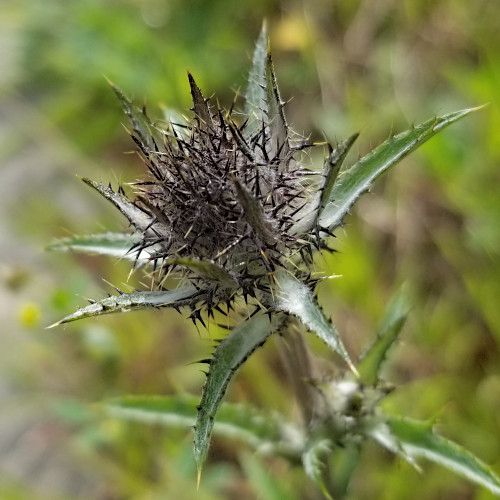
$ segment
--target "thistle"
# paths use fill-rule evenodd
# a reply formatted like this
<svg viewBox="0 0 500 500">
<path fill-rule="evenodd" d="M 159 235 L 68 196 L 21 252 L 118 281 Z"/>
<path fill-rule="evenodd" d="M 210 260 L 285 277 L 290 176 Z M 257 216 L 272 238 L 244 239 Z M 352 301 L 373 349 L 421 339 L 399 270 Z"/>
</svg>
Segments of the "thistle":
<svg viewBox="0 0 500 500">
<path fill-rule="evenodd" d="M 325 495 L 344 496 L 349 476 L 332 483 L 324 469 L 332 452 L 339 447 L 358 450 L 362 443 L 370 438 L 414 464 L 417 456 L 425 456 L 499 493 L 500 482 L 487 466 L 462 449 L 432 433 L 433 426 L 383 414 L 377 404 L 391 389 L 379 376 L 381 366 L 407 315 L 407 304 L 401 296 L 392 305 L 375 343 L 355 367 L 335 327 L 319 306 L 315 296 L 314 253 L 331 250 L 330 239 L 360 195 L 367 191 L 378 177 L 442 129 L 470 113 L 472 108 L 433 118 L 391 138 L 347 168 L 344 164 L 357 134 L 336 145 L 326 144 L 323 169 L 315 169 L 308 160 L 307 149 L 318 146 L 292 132 L 287 123 L 264 27 L 257 42 L 242 112 L 226 111 L 203 96 L 192 75 L 188 74 L 193 106 L 193 118 L 187 123 L 156 124 L 116 87 L 112 85 L 132 125 L 131 135 L 148 171 L 144 178 L 134 183 L 134 193 L 128 197 L 123 190 L 82 179 L 118 208 L 128 221 L 131 230 L 125 234 L 108 234 L 67 238 L 52 245 L 53 249 L 92 252 L 130 260 L 134 268 L 143 267 L 152 279 L 153 289 L 115 295 L 89 304 L 55 324 L 60 324 L 91 316 L 147 308 L 171 307 L 188 309 L 191 320 L 204 324 L 219 314 L 232 314 L 241 321 L 217 345 L 211 358 L 202 398 L 195 417 L 191 398 L 125 398 L 105 405 L 113 414 L 125 418 L 138 418 L 145 413 L 164 415 L 175 413 L 195 422 L 194 452 L 199 472 L 205 461 L 217 413 L 245 436 L 254 435 L 251 444 L 302 462 L 307 473 L 319 484 Z M 236 371 L 274 333 L 283 338 L 283 354 L 304 417 L 301 425 L 265 415 L 268 426 L 258 426 L 252 418 L 240 418 L 238 411 L 221 401 Z M 306 329 L 319 337 L 342 358 L 348 368 L 342 377 L 329 381 L 318 378 L 302 336 Z M 290 426 L 295 429 L 295 439 L 290 439 Z"/>
</svg>

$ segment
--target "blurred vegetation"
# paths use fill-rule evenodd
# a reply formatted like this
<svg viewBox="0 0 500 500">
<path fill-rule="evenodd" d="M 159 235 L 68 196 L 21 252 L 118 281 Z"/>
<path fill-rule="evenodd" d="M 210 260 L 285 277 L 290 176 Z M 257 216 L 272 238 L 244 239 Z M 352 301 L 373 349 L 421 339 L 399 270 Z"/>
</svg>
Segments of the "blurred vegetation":
<svg viewBox="0 0 500 500">
<path fill-rule="evenodd" d="M 133 181 L 142 171 L 129 138 L 123 129 L 124 117 L 104 77 L 108 77 L 139 102 L 147 100 L 150 115 L 187 110 L 190 98 L 185 70 L 190 69 L 207 95 L 213 94 L 228 107 L 245 81 L 250 55 L 264 17 L 268 19 L 277 73 L 283 98 L 291 98 L 287 116 L 298 132 L 312 132 L 313 139 L 341 139 L 361 128 L 360 155 L 395 131 L 433 115 L 488 102 L 488 107 L 431 140 L 365 197 L 333 243 L 340 253 L 326 257 L 321 267 L 345 277 L 323 284 L 320 297 L 353 354 L 369 339 L 388 299 L 403 281 L 413 289 L 414 308 L 388 370 L 388 378 L 402 386 L 385 404 L 405 415 L 424 418 L 439 414 L 443 433 L 461 443 L 500 471 L 500 197 L 497 190 L 500 183 L 500 8 L 496 0 L 457 1 L 365 0 L 256 0 L 252 2 L 156 0 L 2 1 L 0 26 L 0 243 L 3 257 L 0 266 L 0 309 L 3 320 L 0 360 L 0 497 L 6 499 L 112 499 L 218 498 L 313 499 L 320 498 L 301 471 L 278 460 L 266 461 L 231 443 L 216 440 L 198 493 L 189 430 L 175 432 L 98 418 L 89 404 L 117 394 L 200 392 L 204 377 L 191 362 L 206 356 L 212 331 L 198 331 L 183 317 L 171 311 L 110 317 L 49 331 L 42 328 L 77 308 L 85 299 L 111 290 L 101 278 L 120 285 L 127 278 L 127 267 L 98 258 L 45 254 L 42 250 L 55 236 L 123 228 L 123 222 L 76 178 L 76 174 L 104 181 Z M 352 499 L 486 499 L 492 496 L 436 467 L 425 467 L 425 479 L 400 461 L 368 447 L 352 484 Z M 232 401 L 250 400 L 264 408 L 295 412 L 276 351 L 271 341 L 250 360 L 228 394 Z M 318 344 L 317 353 L 329 355 Z"/>
</svg>

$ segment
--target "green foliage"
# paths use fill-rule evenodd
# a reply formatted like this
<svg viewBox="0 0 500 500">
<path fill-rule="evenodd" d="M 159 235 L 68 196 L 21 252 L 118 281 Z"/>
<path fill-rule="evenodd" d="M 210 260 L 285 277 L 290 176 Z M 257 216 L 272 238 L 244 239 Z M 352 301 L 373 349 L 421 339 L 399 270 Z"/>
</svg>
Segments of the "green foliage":
<svg viewBox="0 0 500 500">
<path fill-rule="evenodd" d="M 374 385 L 378 383 L 382 364 L 385 360 L 389 349 L 397 339 L 400 332 L 407 318 L 409 311 L 409 300 L 407 296 L 406 290 L 402 289 L 389 305 L 385 316 L 382 321 L 377 333 L 377 337 L 374 343 L 360 359 L 358 369 L 360 376 L 360 380 L 367 385 Z"/>
<path fill-rule="evenodd" d="M 340 173 L 340 177 L 332 188 L 329 200 L 330 202 L 322 212 L 319 219 L 319 223 L 324 226 L 333 229 L 341 224 L 343 219 L 360 196 L 369 190 L 373 182 L 382 174 L 441 130 L 479 108 L 472 108 L 459 111 L 440 117 L 433 118 L 411 129 L 392 137 L 365 156 L 347 170 Z"/>
<path fill-rule="evenodd" d="M 191 318 L 204 323 L 201 314 L 206 311 L 209 319 L 225 302 L 229 315 L 231 307 L 239 307 L 239 297 L 255 299 L 247 311 L 240 308 L 240 315 L 252 314 L 251 320 L 232 315 L 240 321 L 219 344 L 208 362 L 209 370 L 196 421 L 194 452 L 199 475 L 206 458 L 212 432 L 228 386 L 235 373 L 255 350 L 273 333 L 287 336 L 287 315 L 292 315 L 342 357 L 352 372 L 324 382 L 317 379 L 308 381 L 317 388 L 318 402 L 310 422 L 302 422 L 299 454 L 306 472 L 330 499 L 334 490 L 345 496 L 351 466 L 336 488 L 323 473 L 328 470 L 329 456 L 335 448 L 362 445 L 369 437 L 413 463 L 416 457 L 425 457 L 499 494 L 500 481 L 490 468 L 464 450 L 407 419 L 386 416 L 377 406 L 390 390 L 380 379 L 380 370 L 389 348 L 397 338 L 408 312 L 407 304 L 400 297 L 389 309 L 375 343 L 356 368 L 333 325 L 327 320 L 313 293 L 316 281 L 311 278 L 313 250 L 327 248 L 327 241 L 362 194 L 369 190 L 376 179 L 438 132 L 478 108 L 464 110 L 431 119 L 391 138 L 346 169 L 342 165 L 357 135 L 353 135 L 336 149 L 331 148 L 324 165 L 323 179 L 315 184 L 296 184 L 295 177 L 306 170 L 295 155 L 305 145 L 295 142 L 286 121 L 269 50 L 264 50 L 267 36 L 264 28 L 256 47 L 246 95 L 248 123 L 238 124 L 219 110 L 214 113 L 190 74 L 189 78 L 195 118 L 186 142 L 171 131 L 158 128 L 115 87 L 116 92 L 132 122 L 133 136 L 154 177 L 148 184 L 165 188 L 175 175 L 180 176 L 176 187 L 184 185 L 195 197 L 196 191 L 190 184 L 207 163 L 203 153 L 219 154 L 225 140 L 233 143 L 227 150 L 235 157 L 233 165 L 227 159 L 223 182 L 230 196 L 221 203 L 228 223 L 237 230 L 221 249 L 215 246 L 216 228 L 204 232 L 194 229 L 198 220 L 193 220 L 184 237 L 186 244 L 169 251 L 176 228 L 168 226 L 173 197 L 162 203 L 157 192 L 147 200 L 143 190 L 136 202 L 129 201 L 125 193 L 92 181 L 83 179 L 120 210 L 135 230 L 129 237 L 135 242 L 130 251 L 141 262 L 145 251 L 154 267 L 159 263 L 167 268 L 157 281 L 164 284 L 172 269 L 178 272 L 179 289 L 137 292 L 104 299 L 79 310 L 56 324 L 96 315 L 133 309 L 186 306 L 191 309 Z M 186 405 L 175 406 L 174 400 L 146 400 L 125 400 L 107 406 L 119 417 L 158 422 L 174 426 L 191 420 Z M 123 241 L 104 235 L 86 239 L 72 238 L 53 245 L 53 249 L 70 249 L 123 257 Z M 228 423 L 237 429 L 236 438 L 244 432 L 255 434 L 247 443 L 271 441 L 263 427 L 241 429 L 236 415 L 228 415 Z M 160 169 L 163 154 L 177 160 L 180 151 L 183 155 L 176 172 Z M 284 449 L 297 449 L 295 436 Z M 246 168 L 254 168 L 256 173 L 249 182 Z M 199 249 L 187 240 L 192 231 Z M 188 205 L 179 204 L 175 209 L 186 213 Z M 291 203 L 295 198 L 307 198 L 304 204 Z M 281 200 L 279 215 L 275 197 Z M 261 187 L 259 175 L 265 180 L 265 188 Z M 282 432 L 278 439 L 287 442 Z M 196 163 L 197 155 L 204 159 Z"/>
<path fill-rule="evenodd" d="M 325 317 L 312 292 L 308 287 L 286 272 L 280 271 L 276 273 L 276 305 L 278 309 L 284 311 L 297 317 L 309 330 L 313 332 L 333 350 L 340 354 L 354 374 L 357 374 L 357 370 L 352 363 L 336 329 Z"/>
<path fill-rule="evenodd" d="M 272 326 L 267 316 L 258 316 L 244 322 L 232 330 L 230 334 L 222 340 L 215 350 L 212 358 L 208 361 L 210 368 L 199 407 L 194 439 L 194 453 L 198 468 L 200 474 L 209 447 L 212 429 L 217 413 L 228 386 L 235 373 L 244 362 L 259 346 L 263 344 L 272 332 Z"/>
<path fill-rule="evenodd" d="M 297 457 L 300 452 L 300 446 L 294 446 L 290 438 L 294 432 L 298 435 L 295 440 L 299 440 L 300 430 L 292 427 L 288 427 L 281 417 L 257 410 L 251 406 L 224 403 L 219 407 L 217 419 L 213 425 L 213 431 L 216 436 L 239 440 L 256 450 L 268 454 L 279 454 L 290 458 Z M 129 396 L 108 401 L 100 404 L 103 412 L 111 417 L 151 425 L 157 424 L 170 428 L 178 427 L 183 428 L 193 427 L 197 419 L 197 398 L 189 395 L 177 395 L 175 396 Z"/>
<path fill-rule="evenodd" d="M 48 328 L 52 328 L 58 325 L 74 321 L 85 318 L 120 312 L 121 313 L 150 308 L 169 307 L 180 307 L 189 302 L 196 293 L 196 289 L 191 286 L 186 286 L 175 290 L 143 292 L 123 293 L 117 296 L 112 296 L 96 301 L 92 300 L 90 305 L 80 308 L 74 313 L 65 317 Z"/>
<path fill-rule="evenodd" d="M 400 454 L 414 465 L 414 459 L 421 457 L 434 462 L 488 489 L 496 496 L 500 496 L 500 480 L 490 467 L 462 447 L 436 434 L 433 429 L 432 423 L 417 421 L 401 417 L 389 417 L 386 425 L 389 430 L 388 440 L 382 443 L 395 453 Z"/>
<path fill-rule="evenodd" d="M 60 251 L 73 251 L 81 253 L 85 253 L 101 255 L 122 259 L 136 260 L 137 256 L 130 252 L 131 247 L 137 242 L 132 235 L 121 233 L 104 233 L 102 234 L 64 237 L 47 246 L 47 250 Z"/>
</svg>

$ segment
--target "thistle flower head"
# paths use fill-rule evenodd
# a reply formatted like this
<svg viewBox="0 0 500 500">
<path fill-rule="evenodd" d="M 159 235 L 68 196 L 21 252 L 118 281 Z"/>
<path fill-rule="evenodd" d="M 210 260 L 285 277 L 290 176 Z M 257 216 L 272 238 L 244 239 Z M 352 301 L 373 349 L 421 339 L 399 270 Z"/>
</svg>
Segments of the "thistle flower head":
<svg viewBox="0 0 500 500">
<path fill-rule="evenodd" d="M 128 219 L 136 233 L 136 244 L 132 250 L 138 258 L 145 255 L 154 267 L 156 282 L 161 285 L 164 278 L 177 271 L 197 287 L 209 312 L 220 302 L 229 302 L 241 294 L 256 297 L 265 302 L 269 276 L 277 267 L 285 267 L 297 255 L 309 263 L 314 245 L 320 246 L 316 217 L 318 200 L 311 198 L 309 186 L 311 171 L 301 163 L 302 151 L 311 145 L 299 138 L 295 139 L 286 122 L 277 86 L 270 54 L 268 54 L 258 87 L 261 95 L 247 94 L 246 113 L 236 121 L 232 113 L 213 105 L 203 95 L 192 76 L 188 74 L 193 106 L 193 119 L 185 125 L 170 123 L 162 130 L 150 121 L 144 109 L 139 110 L 114 86 L 116 92 L 132 122 L 132 136 L 147 167 L 147 177 L 135 183 L 135 199 L 128 200 L 123 190 L 116 191 L 88 181 L 117 206 Z"/>
</svg>

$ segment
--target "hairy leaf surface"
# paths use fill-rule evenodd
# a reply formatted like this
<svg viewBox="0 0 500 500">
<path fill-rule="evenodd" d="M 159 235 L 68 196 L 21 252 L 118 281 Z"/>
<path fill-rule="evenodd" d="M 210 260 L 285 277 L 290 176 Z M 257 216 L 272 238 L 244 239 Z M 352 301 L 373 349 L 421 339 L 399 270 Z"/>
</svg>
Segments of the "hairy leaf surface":
<svg viewBox="0 0 500 500">
<path fill-rule="evenodd" d="M 286 271 L 278 270 L 276 273 L 276 305 L 278 309 L 293 315 L 300 319 L 302 323 L 342 357 L 354 373 L 358 374 L 343 344 L 339 334 L 335 327 L 328 321 L 316 300 L 311 290 Z"/>
</svg>

